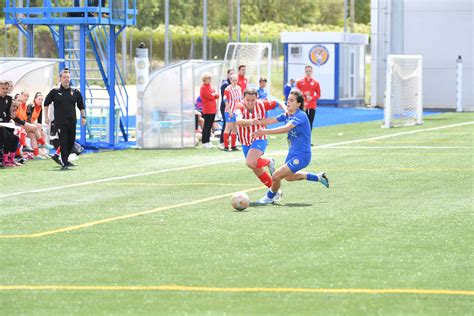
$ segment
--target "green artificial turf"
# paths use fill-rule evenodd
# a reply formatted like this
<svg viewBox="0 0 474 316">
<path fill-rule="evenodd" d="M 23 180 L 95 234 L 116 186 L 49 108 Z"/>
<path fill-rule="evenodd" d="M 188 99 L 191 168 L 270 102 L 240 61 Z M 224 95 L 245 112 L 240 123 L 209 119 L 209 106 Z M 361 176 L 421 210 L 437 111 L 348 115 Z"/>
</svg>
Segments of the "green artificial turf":
<svg viewBox="0 0 474 316">
<path fill-rule="evenodd" d="M 252 201 L 258 200 L 265 192 L 260 182 L 246 166 L 241 152 L 197 149 L 149 151 L 129 150 L 82 155 L 75 170 L 60 172 L 53 161 L 34 161 L 20 168 L 0 169 L 0 311 L 2 315 L 25 314 L 61 315 L 68 314 L 173 314 L 238 315 L 261 314 L 423 314 L 430 315 L 471 314 L 474 310 L 473 200 L 474 192 L 474 124 L 406 134 L 410 132 L 474 121 L 473 113 L 447 113 L 427 116 L 422 126 L 381 130 L 379 122 L 332 126 L 313 130 L 313 160 L 307 171 L 326 171 L 331 183 L 330 190 L 317 183 L 302 181 L 282 184 L 283 198 L 278 205 L 249 207 L 246 211 L 236 212 L 229 206 L 232 192 L 248 190 Z M 283 164 L 287 147 L 285 137 L 281 135 L 269 140 L 266 156 L 275 158 L 278 166 Z M 428 293 L 341 293 L 338 289 L 419 289 Z M 35 286 L 52 285 L 52 289 L 8 288 L 17 285 Z M 446 293 L 430 294 L 429 290 L 466 291 L 460 295 Z M 146 288 L 172 285 L 191 287 L 186 289 Z M 399 133 L 395 137 L 343 143 Z M 310 292 L 315 289 L 336 289 L 335 293 Z M 79 286 L 83 289 L 70 289 L 61 286 Z M 121 290 L 117 286 L 136 286 Z"/>
</svg>

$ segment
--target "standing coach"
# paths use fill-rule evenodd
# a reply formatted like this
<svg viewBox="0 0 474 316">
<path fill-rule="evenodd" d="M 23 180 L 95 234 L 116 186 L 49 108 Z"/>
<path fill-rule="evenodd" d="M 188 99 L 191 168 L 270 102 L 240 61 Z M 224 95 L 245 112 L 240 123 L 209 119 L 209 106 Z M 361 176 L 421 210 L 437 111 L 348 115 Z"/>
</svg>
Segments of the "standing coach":
<svg viewBox="0 0 474 316">
<path fill-rule="evenodd" d="M 63 165 L 62 169 L 66 170 L 70 167 L 76 166 L 67 160 L 72 150 L 75 142 L 76 134 L 76 105 L 81 112 L 81 125 L 86 125 L 86 116 L 83 98 L 79 90 L 70 86 L 70 74 L 68 69 L 64 68 L 60 73 L 60 83 L 59 87 L 53 88 L 46 97 L 44 103 L 46 124 L 50 124 L 50 120 L 48 114 L 48 108 L 51 103 L 54 103 L 54 119 L 55 125 L 58 129 L 61 154 L 61 158 Z"/>
</svg>

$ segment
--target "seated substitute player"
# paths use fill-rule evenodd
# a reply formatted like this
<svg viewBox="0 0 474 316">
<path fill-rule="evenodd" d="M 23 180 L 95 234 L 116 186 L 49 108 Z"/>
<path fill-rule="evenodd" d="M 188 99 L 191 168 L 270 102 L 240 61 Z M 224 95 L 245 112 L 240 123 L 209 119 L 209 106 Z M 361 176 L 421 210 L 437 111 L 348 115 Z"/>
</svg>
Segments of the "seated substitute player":
<svg viewBox="0 0 474 316">
<path fill-rule="evenodd" d="M 279 192 L 282 180 L 292 181 L 305 180 L 319 182 L 329 189 L 329 181 L 325 172 L 316 173 L 311 173 L 300 171 L 310 164 L 311 160 L 311 131 L 308 117 L 304 111 L 304 98 L 302 93 L 298 89 L 293 89 L 290 93 L 288 98 L 287 107 L 288 113 L 284 113 L 274 118 L 268 118 L 259 123 L 265 125 L 281 122 L 286 122 L 285 126 L 271 129 L 259 129 L 252 134 L 255 138 L 262 137 L 269 134 L 277 134 L 288 133 L 289 150 L 284 165 L 274 172 L 272 176 L 272 185 L 264 197 L 258 201 L 262 204 L 271 204 L 279 199 Z"/>
<path fill-rule="evenodd" d="M 276 107 L 278 105 L 285 110 L 283 106 L 275 101 L 257 100 L 257 91 L 254 89 L 246 89 L 243 94 L 243 101 L 236 104 L 236 123 L 238 127 L 239 138 L 242 145 L 242 150 L 245 157 L 247 166 L 251 169 L 263 184 L 270 188 L 272 184 L 271 174 L 275 171 L 275 163 L 273 159 L 262 158 L 267 146 L 267 140 L 265 135 L 255 137 L 251 134 L 260 128 L 263 129 L 266 127 L 258 124 L 259 120 L 265 119 L 265 112 Z M 270 175 L 264 171 L 263 167 L 269 167 Z"/>
</svg>

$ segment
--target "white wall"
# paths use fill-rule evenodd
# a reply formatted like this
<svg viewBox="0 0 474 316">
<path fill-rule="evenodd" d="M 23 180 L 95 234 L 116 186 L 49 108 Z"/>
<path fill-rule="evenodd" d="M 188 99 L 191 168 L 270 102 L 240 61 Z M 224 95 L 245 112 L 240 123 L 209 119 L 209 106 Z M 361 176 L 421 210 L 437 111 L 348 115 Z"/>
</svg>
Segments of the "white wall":
<svg viewBox="0 0 474 316">
<path fill-rule="evenodd" d="M 403 54 L 423 55 L 423 103 L 425 108 L 455 108 L 456 98 L 456 61 L 458 54 L 462 56 L 464 69 L 463 102 L 465 109 L 474 111 L 474 47 L 474 0 L 404 0 L 403 5 L 403 18 L 398 18 L 403 25 Z M 378 70 L 377 74 L 379 81 L 384 80 L 386 65 L 385 61 L 387 52 L 380 51 L 377 56 Z M 382 106 L 384 84 L 377 84 L 377 104 Z M 378 21 L 379 26 L 377 40 L 382 42 L 384 38 L 383 29 L 384 21 Z M 402 1 L 402 0 L 385 1 L 389 7 L 391 1 Z M 392 21 L 392 25 L 399 21 Z"/>
<path fill-rule="evenodd" d="M 329 53 L 329 57 L 326 63 L 319 67 L 311 63 L 309 56 L 309 52 L 317 43 L 313 43 L 311 44 L 289 44 L 289 48 L 293 45 L 301 46 L 301 53 L 299 56 L 295 56 L 288 52 L 288 79 L 292 78 L 296 80 L 302 79 L 305 75 L 304 68 L 307 65 L 313 65 L 313 77 L 320 83 L 321 91 L 321 99 L 332 100 L 335 98 L 334 90 L 335 72 L 335 44 L 322 44 L 318 43 L 318 45 L 324 45 L 327 49 Z"/>
<path fill-rule="evenodd" d="M 428 107 L 442 107 L 455 108 L 456 97 L 456 60 L 459 54 L 463 57 L 464 77 L 464 89 L 463 103 L 474 111 L 473 82 L 473 62 L 474 58 L 473 53 L 474 1 L 470 0 L 407 0 L 405 4 L 404 42 L 405 54 L 419 54 L 423 56 L 423 85 L 424 105 Z"/>
</svg>

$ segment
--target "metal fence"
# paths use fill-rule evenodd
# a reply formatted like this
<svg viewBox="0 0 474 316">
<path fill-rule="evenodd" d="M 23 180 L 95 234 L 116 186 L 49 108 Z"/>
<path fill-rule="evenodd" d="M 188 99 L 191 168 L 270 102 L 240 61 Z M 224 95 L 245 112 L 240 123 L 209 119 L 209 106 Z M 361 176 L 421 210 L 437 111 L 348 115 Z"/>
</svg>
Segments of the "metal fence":
<svg viewBox="0 0 474 316">
<path fill-rule="evenodd" d="M 164 41 L 163 34 L 158 34 L 158 32 L 140 32 L 135 29 L 129 28 L 123 36 L 119 36 L 117 46 L 117 59 L 129 85 L 135 82 L 134 63 L 133 61 L 135 49 L 141 41 L 149 48 L 151 63 L 151 70 L 155 70 L 164 66 Z M 203 56 L 202 37 L 174 35 L 170 31 L 170 58 L 172 62 L 183 60 L 199 59 L 212 60 L 223 60 L 227 43 L 227 39 L 220 38 L 216 39 L 211 36 L 208 37 L 207 44 L 207 56 Z M 0 56 L 5 57 L 26 57 L 26 38 L 22 35 L 19 36 L 18 30 L 13 25 L 4 25 L 0 30 Z M 40 26 L 35 28 L 34 37 L 34 46 L 35 58 L 57 58 L 58 56 L 55 44 L 50 31 L 47 27 Z M 283 53 L 283 48 L 279 38 L 268 41 L 263 38 L 257 37 L 249 38 L 247 35 L 242 38 L 244 42 L 268 42 L 272 44 L 272 55 L 274 59 L 279 60 Z M 278 61 L 275 66 L 280 67 L 280 63 Z"/>
</svg>

